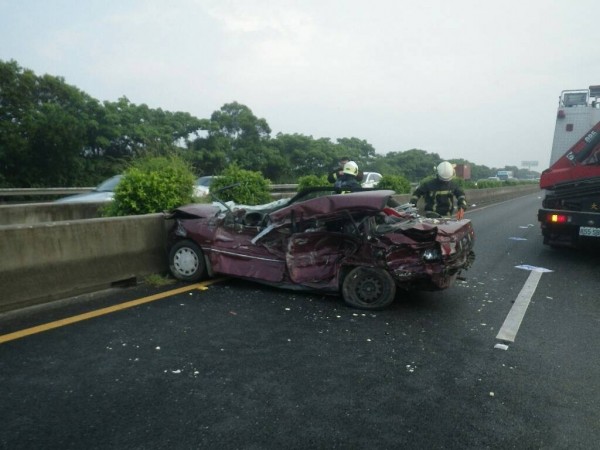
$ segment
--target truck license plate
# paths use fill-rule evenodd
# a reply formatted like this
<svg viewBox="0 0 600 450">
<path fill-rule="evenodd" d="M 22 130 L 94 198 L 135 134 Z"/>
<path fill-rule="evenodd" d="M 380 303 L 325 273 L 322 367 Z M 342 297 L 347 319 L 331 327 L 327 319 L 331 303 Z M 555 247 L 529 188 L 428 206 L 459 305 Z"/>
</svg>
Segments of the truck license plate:
<svg viewBox="0 0 600 450">
<path fill-rule="evenodd" d="M 592 227 L 580 227 L 579 231 L 579 235 L 582 236 L 600 237 L 600 228 Z"/>
</svg>

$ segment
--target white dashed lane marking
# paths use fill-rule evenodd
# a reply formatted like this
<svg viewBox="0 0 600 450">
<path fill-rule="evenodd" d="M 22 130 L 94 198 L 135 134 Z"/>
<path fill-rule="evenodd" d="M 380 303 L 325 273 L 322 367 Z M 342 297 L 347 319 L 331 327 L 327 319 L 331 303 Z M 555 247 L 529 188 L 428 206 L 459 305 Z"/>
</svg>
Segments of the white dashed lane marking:
<svg viewBox="0 0 600 450">
<path fill-rule="evenodd" d="M 532 297 L 536 289 L 542 274 L 545 273 L 541 270 L 532 270 L 525 284 L 516 299 L 503 324 L 496 338 L 503 341 L 510 342 L 514 342 L 518 331 Z"/>
</svg>

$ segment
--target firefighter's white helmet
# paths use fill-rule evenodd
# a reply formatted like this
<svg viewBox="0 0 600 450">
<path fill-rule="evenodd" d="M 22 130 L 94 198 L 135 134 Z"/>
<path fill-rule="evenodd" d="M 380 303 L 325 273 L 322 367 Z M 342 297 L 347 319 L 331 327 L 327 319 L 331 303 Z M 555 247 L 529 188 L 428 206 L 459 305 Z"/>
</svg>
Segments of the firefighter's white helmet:
<svg viewBox="0 0 600 450">
<path fill-rule="evenodd" d="M 355 176 L 359 175 L 358 174 L 358 165 L 353 161 L 349 161 L 344 164 L 343 169 L 343 173 Z"/>
<path fill-rule="evenodd" d="M 438 165 L 436 170 L 439 178 L 444 181 L 449 181 L 453 178 L 455 173 L 453 165 L 449 162 L 445 161 Z"/>
</svg>

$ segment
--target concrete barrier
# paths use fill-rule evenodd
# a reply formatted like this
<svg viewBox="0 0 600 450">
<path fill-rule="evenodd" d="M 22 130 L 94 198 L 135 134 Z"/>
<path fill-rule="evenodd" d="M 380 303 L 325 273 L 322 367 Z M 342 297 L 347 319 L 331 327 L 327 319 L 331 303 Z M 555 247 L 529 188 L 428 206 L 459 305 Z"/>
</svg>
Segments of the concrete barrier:
<svg viewBox="0 0 600 450">
<path fill-rule="evenodd" d="M 473 204 L 479 207 L 512 199 L 518 197 L 534 193 L 542 193 L 542 192 L 537 184 L 526 184 L 514 186 L 498 188 L 478 189 L 467 190 L 465 193 L 466 195 L 469 208 L 471 208 Z M 536 211 L 531 213 L 536 216 L 537 212 Z"/>
<path fill-rule="evenodd" d="M 7 206 L 0 206 L 0 212 L 4 225 L 0 225 L 0 313 L 110 287 L 124 280 L 135 280 L 146 275 L 167 272 L 166 241 L 166 230 L 170 224 L 165 221 L 163 214 L 109 218 L 86 218 L 97 216 L 99 205 L 38 204 Z M 539 191 L 535 184 L 505 188 L 470 190 L 466 192 L 469 204 L 482 205 L 506 200 Z M 407 202 L 411 195 L 400 195 L 395 198 L 401 203 Z"/>
<path fill-rule="evenodd" d="M 478 189 L 465 190 L 465 193 L 468 205 L 467 210 L 483 206 L 508 200 L 537 192 L 541 192 L 537 184 L 528 184 L 498 188 Z M 411 194 L 395 195 L 396 200 L 401 203 L 409 202 Z M 424 205 L 424 199 L 421 198 L 418 204 L 421 211 Z"/>
<path fill-rule="evenodd" d="M 44 222 L 52 222 L 96 218 L 101 216 L 101 210 L 104 205 L 103 203 L 53 203 L 47 202 L 45 203 L 15 204 L 13 205 L 0 205 L 0 225 L 29 224 L 34 224 Z"/>
<path fill-rule="evenodd" d="M 11 310 L 110 287 L 116 283 L 155 273 L 163 273 L 167 271 L 165 219 L 162 214 L 43 223 L 32 225 L 0 226 L 0 312 Z"/>
</svg>

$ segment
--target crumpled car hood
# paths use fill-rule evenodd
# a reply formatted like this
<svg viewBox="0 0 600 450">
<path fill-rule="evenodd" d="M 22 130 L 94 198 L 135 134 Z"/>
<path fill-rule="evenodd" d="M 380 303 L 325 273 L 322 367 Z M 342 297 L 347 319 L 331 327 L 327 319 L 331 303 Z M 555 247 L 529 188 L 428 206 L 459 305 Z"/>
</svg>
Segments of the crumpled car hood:
<svg viewBox="0 0 600 450">
<path fill-rule="evenodd" d="M 341 195 L 333 195 L 314 198 L 303 202 L 296 203 L 273 212 L 269 216 L 273 223 L 281 222 L 293 216 L 298 220 L 308 220 L 326 215 L 334 215 L 342 213 L 359 211 L 366 212 L 371 211 L 374 213 L 382 210 L 391 196 L 394 195 L 394 191 L 388 190 L 383 190 L 379 191 L 358 192 Z"/>
<path fill-rule="evenodd" d="M 190 204 L 174 209 L 166 218 L 176 217 L 174 216 L 185 218 L 208 218 L 213 217 L 218 214 L 222 210 L 218 206 L 211 204 Z"/>
</svg>

